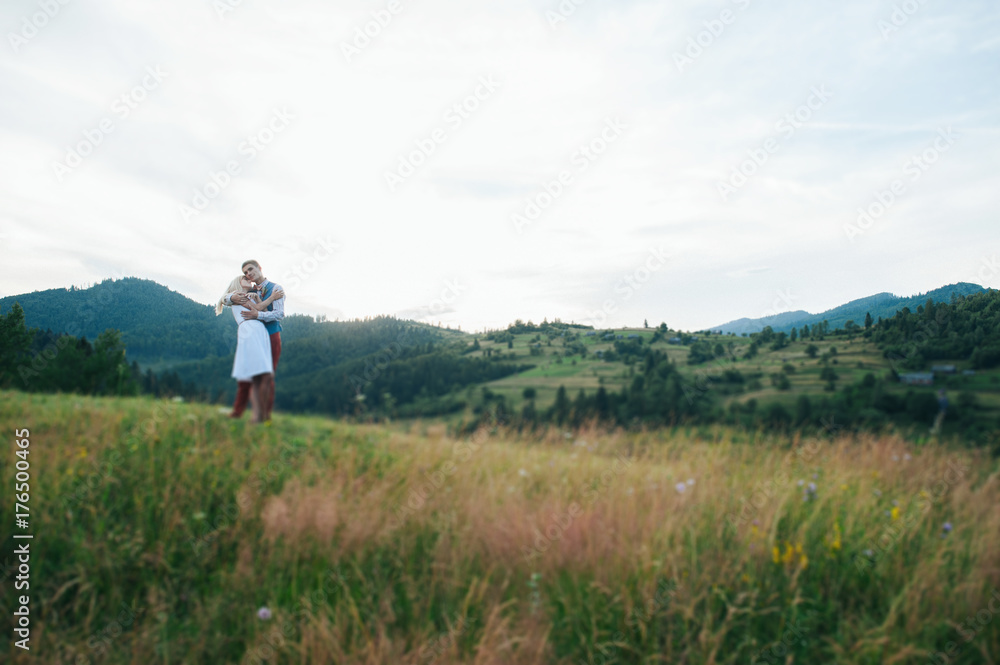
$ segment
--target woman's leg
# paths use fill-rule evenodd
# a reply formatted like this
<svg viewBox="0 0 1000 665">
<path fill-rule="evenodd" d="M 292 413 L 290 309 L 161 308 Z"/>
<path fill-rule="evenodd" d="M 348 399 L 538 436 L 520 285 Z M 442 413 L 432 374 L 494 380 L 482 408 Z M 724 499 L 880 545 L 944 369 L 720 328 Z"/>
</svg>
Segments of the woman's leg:
<svg viewBox="0 0 1000 665">
<path fill-rule="evenodd" d="M 232 418 L 240 418 L 246 409 L 249 399 L 252 383 L 249 381 L 238 381 L 238 387 L 232 411 L 228 416 Z"/>
</svg>

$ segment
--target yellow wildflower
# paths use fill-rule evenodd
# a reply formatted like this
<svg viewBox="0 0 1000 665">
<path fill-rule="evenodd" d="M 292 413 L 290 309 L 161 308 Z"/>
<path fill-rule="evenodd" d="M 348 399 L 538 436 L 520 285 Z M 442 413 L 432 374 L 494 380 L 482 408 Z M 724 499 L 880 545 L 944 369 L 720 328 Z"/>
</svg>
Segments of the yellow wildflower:
<svg viewBox="0 0 1000 665">
<path fill-rule="evenodd" d="M 896 520 L 898 519 L 900 514 L 900 510 L 898 506 L 896 506 L 892 508 L 891 512 L 891 516 L 892 520 Z"/>
<path fill-rule="evenodd" d="M 837 550 L 841 549 L 842 545 L 842 538 L 839 523 L 835 523 L 834 532 L 834 537 L 831 544 L 831 550 Z"/>
<path fill-rule="evenodd" d="M 841 486 L 841 490 L 843 491 L 847 491 L 848 489 L 848 485 L 846 484 L 842 484 Z"/>
<path fill-rule="evenodd" d="M 780 553 L 779 548 L 776 544 L 772 550 L 772 554 L 774 563 L 777 564 L 780 562 Z"/>
</svg>

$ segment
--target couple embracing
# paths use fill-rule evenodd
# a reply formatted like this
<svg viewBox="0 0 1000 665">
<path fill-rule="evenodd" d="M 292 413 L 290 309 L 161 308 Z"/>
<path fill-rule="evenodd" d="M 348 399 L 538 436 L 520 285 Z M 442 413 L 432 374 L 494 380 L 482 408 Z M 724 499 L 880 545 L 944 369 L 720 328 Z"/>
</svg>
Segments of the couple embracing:
<svg viewBox="0 0 1000 665">
<path fill-rule="evenodd" d="M 275 389 L 274 376 L 281 353 L 281 321 L 284 317 L 284 293 L 280 286 L 265 278 L 257 261 L 249 260 L 242 264 L 242 275 L 234 279 L 216 305 L 216 315 L 221 314 L 224 307 L 230 307 L 238 326 L 238 337 L 232 375 L 238 382 L 237 394 L 230 417 L 241 418 L 249 400 L 252 406 L 252 422 L 259 423 L 270 420 L 274 401 Z"/>
</svg>

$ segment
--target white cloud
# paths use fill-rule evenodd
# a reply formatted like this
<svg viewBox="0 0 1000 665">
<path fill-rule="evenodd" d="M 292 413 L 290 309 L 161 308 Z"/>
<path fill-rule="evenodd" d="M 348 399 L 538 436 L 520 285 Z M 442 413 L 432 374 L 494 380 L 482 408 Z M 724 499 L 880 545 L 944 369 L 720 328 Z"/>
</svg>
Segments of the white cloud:
<svg viewBox="0 0 1000 665">
<path fill-rule="evenodd" d="M 117 272 L 155 279 L 202 302 L 212 302 L 244 258 L 255 257 L 276 277 L 301 272 L 319 238 L 333 238 L 341 248 L 302 277 L 289 298 L 290 310 L 346 317 L 419 310 L 437 298 L 448 279 L 461 278 L 469 289 L 440 312 L 442 320 L 467 329 L 503 325 L 517 318 L 578 318 L 595 311 L 651 247 L 669 247 L 672 260 L 608 317 L 616 325 L 667 320 L 671 325 L 698 328 L 768 309 L 776 291 L 796 287 L 802 308 L 816 310 L 886 289 L 908 294 L 970 277 L 991 247 L 999 182 L 995 40 L 990 27 L 1000 16 L 992 2 L 965 1 L 924 7 L 884 40 L 877 23 L 893 12 L 891 2 L 823 4 L 738 2 L 676 3 L 587 1 L 552 30 L 545 15 L 560 3 L 524 0 L 482 7 L 452 0 L 409 2 L 349 63 L 342 49 L 386 2 L 350 8 L 304 0 L 269 5 L 246 0 L 222 18 L 203 0 L 163 4 L 106 1 L 68 4 L 15 53 L 11 47 L 0 62 L 0 132 L 0 238 L 5 250 L 4 294 L 98 281 Z M 843 230 L 878 193 L 904 174 L 906 160 L 926 149 L 938 128 L 952 124 L 964 137 L 920 176 L 872 227 L 851 242 Z M 520 235 L 509 218 L 564 169 L 573 172 L 572 184 Z M 717 185 L 771 137 L 779 147 L 729 201 L 721 201 Z M 446 137 L 403 184 L 391 192 L 384 175 L 437 129 Z M 115 129 L 60 183 L 52 167 L 107 117 Z M 585 171 L 574 166 L 574 154 L 616 116 L 630 125 Z M 232 160 L 241 170 L 189 225 L 178 212 Z M 812 87 L 825 85 L 834 94 L 788 137 L 775 124 L 807 101 Z M 169 74 L 124 118 L 111 105 L 139 84 L 150 65 Z M 240 145 L 266 129 L 275 109 L 287 108 L 295 119 L 250 160 Z M 448 120 L 449 108 L 474 93 L 482 76 L 501 83 L 458 123 Z M 39 5 L 18 0 L 0 8 L 2 33 L 18 32 Z M 702 53 L 679 72 L 673 54 L 685 51 L 689 38 L 703 41 Z M 709 34 L 725 9 L 736 17 L 717 35 Z M 943 243 L 955 248 L 939 262 Z"/>
</svg>

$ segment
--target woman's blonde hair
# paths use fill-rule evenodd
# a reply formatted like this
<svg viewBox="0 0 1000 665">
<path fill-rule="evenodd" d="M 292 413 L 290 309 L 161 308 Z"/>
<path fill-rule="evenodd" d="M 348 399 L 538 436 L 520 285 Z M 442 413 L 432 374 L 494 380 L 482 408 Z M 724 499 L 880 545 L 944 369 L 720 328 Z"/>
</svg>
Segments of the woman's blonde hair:
<svg viewBox="0 0 1000 665">
<path fill-rule="evenodd" d="M 216 305 L 215 312 L 217 316 L 221 314 L 225 306 L 225 299 L 229 296 L 234 293 L 247 291 L 247 286 L 244 285 L 245 277 L 241 275 L 232 280 L 223 295 L 221 296 Z"/>
</svg>

